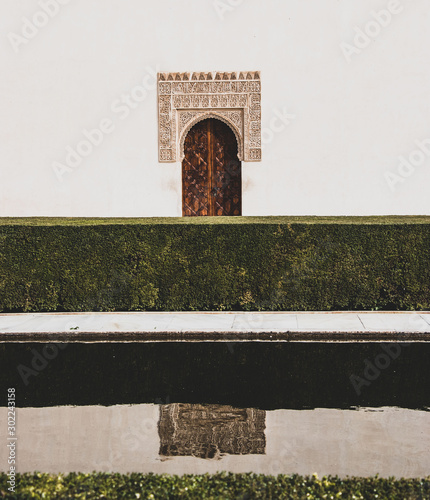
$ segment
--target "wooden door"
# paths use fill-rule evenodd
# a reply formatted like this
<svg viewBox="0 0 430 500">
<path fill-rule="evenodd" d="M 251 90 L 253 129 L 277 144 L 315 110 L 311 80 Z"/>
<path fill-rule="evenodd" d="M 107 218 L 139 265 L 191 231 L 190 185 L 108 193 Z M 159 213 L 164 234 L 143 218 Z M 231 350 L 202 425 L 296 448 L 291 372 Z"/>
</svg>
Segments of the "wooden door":
<svg viewBox="0 0 430 500">
<path fill-rule="evenodd" d="M 183 216 L 236 216 L 241 215 L 241 164 L 237 157 L 238 149 L 235 135 L 228 125 L 216 119 L 206 119 L 196 124 L 189 132 L 185 140 L 184 149 L 185 156 L 182 165 L 183 212 Z"/>
</svg>

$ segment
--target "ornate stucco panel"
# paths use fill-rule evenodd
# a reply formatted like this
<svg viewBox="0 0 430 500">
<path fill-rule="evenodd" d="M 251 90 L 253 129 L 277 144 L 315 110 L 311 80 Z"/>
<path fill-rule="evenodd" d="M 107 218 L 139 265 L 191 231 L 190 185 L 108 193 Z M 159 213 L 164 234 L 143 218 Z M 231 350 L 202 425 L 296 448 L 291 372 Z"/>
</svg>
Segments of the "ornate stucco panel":
<svg viewBox="0 0 430 500">
<path fill-rule="evenodd" d="M 206 73 L 158 73 L 158 80 L 159 146 L 159 162 L 174 162 L 183 160 L 183 147 L 186 135 L 193 125 L 199 121 L 211 117 L 219 119 L 229 125 L 235 134 L 238 144 L 238 155 L 240 160 L 247 161 L 261 161 L 261 84 L 259 72 L 249 72 L 229 73 L 210 72 Z"/>
</svg>

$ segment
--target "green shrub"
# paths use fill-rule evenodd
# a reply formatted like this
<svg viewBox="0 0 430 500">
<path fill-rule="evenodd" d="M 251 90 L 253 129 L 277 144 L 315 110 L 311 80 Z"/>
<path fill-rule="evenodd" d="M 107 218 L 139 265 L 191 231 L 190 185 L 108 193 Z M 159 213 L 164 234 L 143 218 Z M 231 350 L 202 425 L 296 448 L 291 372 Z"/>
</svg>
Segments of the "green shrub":
<svg viewBox="0 0 430 500">
<path fill-rule="evenodd" d="M 201 218 L 118 220 L 0 219 L 0 312 L 56 311 L 175 310 L 425 310 L 430 308 L 430 218 L 288 218 L 207 217 Z"/>
<path fill-rule="evenodd" d="M 376 498 L 380 500 L 391 500 L 426 499 L 430 498 L 430 479 L 414 479 L 352 478 L 342 479 L 330 476 L 319 479 L 316 475 L 309 477 L 280 475 L 275 477 L 265 475 L 220 473 L 213 475 L 192 475 L 176 476 L 132 473 L 127 475 L 94 473 L 88 474 L 50 475 L 37 473 L 35 474 L 18 474 L 16 478 L 16 488 L 14 493 L 8 491 L 7 478 L 6 474 L 0 474 L 0 495 L 5 498 L 24 499 L 140 499 L 168 500 L 177 499 L 240 499 L 245 500 L 260 499 L 347 499 L 366 500 Z"/>
</svg>

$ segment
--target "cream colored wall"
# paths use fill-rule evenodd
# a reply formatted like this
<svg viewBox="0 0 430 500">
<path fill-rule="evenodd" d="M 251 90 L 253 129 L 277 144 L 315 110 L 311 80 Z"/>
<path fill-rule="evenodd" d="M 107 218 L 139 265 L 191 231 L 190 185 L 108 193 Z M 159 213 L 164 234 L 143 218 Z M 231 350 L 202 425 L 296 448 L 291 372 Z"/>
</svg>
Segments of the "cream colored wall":
<svg viewBox="0 0 430 500">
<path fill-rule="evenodd" d="M 0 216 L 176 216 L 181 214 L 181 165 L 157 163 L 157 118 L 155 76 L 156 71 L 261 70 L 262 79 L 263 162 L 243 164 L 243 215 L 430 214 L 430 134 L 429 123 L 430 99 L 430 32 L 428 28 L 430 13 L 427 0 L 306 0 L 160 0 L 156 2 L 146 0 L 0 0 L 0 52 L 2 75 L 0 82 L 0 137 L 1 151 Z M 104 131 L 92 134 L 95 144 L 83 159 L 67 157 L 86 138 L 84 134 L 97 128 Z"/>
</svg>

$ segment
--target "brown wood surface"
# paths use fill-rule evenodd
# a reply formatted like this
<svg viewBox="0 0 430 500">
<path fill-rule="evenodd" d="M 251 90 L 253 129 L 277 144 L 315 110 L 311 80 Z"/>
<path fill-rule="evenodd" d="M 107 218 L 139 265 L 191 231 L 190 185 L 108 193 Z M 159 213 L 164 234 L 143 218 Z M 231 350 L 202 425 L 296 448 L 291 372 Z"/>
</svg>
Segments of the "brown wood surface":
<svg viewBox="0 0 430 500">
<path fill-rule="evenodd" d="M 224 123 L 215 119 L 206 119 L 196 124 L 190 131 L 185 139 L 184 150 L 185 156 L 182 164 L 183 216 L 203 216 L 212 215 L 223 216 L 241 215 L 241 165 L 237 155 L 237 142 L 233 131 Z"/>
</svg>

